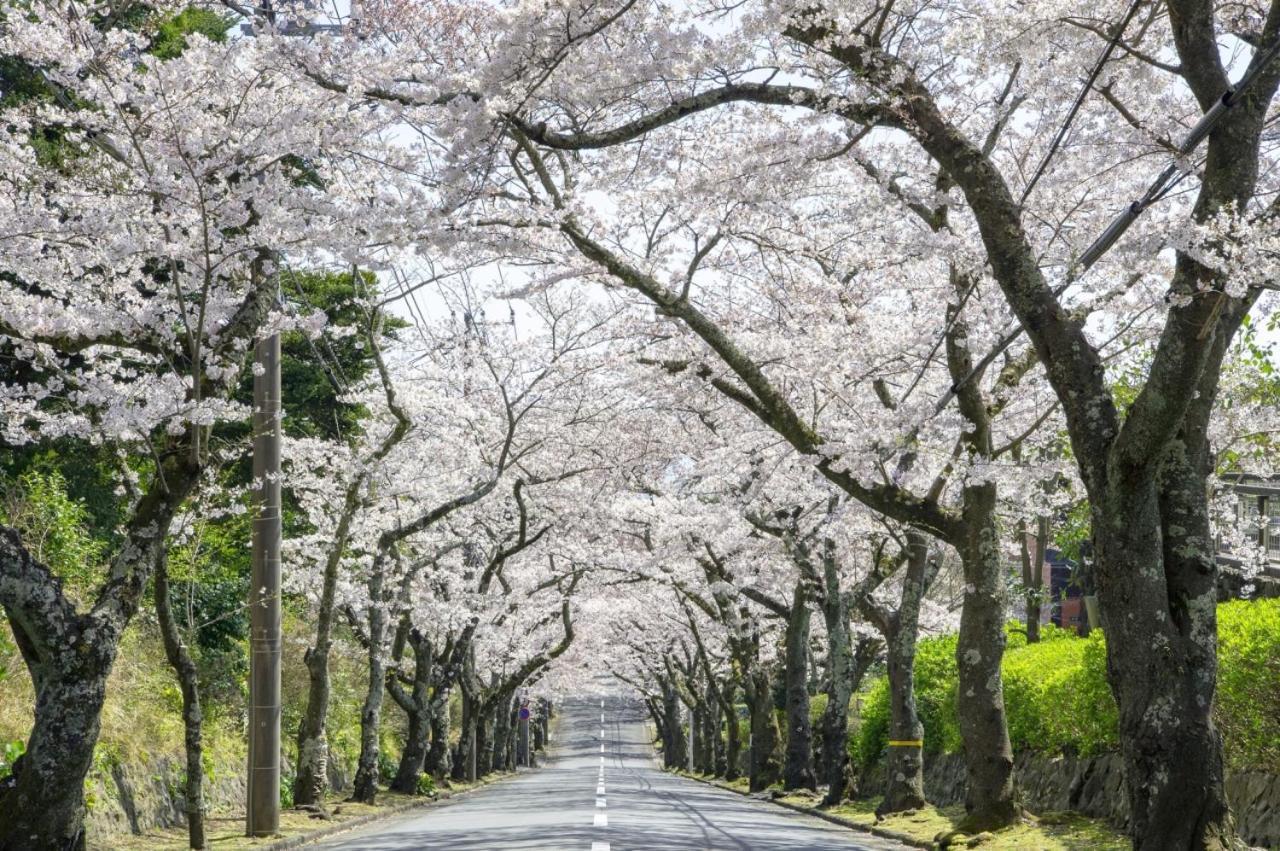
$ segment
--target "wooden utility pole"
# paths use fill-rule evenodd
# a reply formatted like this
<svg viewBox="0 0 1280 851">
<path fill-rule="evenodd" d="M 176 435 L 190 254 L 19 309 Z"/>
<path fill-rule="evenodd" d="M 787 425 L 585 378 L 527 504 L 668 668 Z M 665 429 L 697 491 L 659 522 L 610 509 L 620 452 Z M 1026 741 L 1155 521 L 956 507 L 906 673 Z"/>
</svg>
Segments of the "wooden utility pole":
<svg viewBox="0 0 1280 851">
<path fill-rule="evenodd" d="M 255 365 L 253 418 L 253 469 L 255 485 L 255 513 L 252 542 L 252 578 L 249 596 L 250 612 L 249 750 L 246 830 L 250 837 L 272 836 L 278 832 L 280 800 L 281 648 L 281 415 L 280 337 L 278 333 L 258 341 L 255 348 Z"/>
</svg>

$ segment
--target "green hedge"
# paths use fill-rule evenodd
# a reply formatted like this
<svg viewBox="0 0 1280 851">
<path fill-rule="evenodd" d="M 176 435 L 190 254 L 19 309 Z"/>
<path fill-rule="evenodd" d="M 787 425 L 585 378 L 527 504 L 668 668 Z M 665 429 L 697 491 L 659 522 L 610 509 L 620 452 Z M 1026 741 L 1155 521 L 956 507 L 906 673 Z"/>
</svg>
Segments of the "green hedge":
<svg viewBox="0 0 1280 851">
<path fill-rule="evenodd" d="M 1049 626 L 1042 629 L 1042 642 L 1028 646 L 1020 624 L 1011 624 L 1002 669 L 1010 737 L 1015 750 L 1073 751 L 1086 756 L 1116 747 L 1117 713 L 1105 675 L 1105 642 L 1099 630 L 1083 640 L 1070 631 Z M 1219 682 L 1215 717 L 1224 737 L 1227 759 L 1231 767 L 1280 770 L 1280 600 L 1233 601 L 1219 606 Z M 918 648 L 915 675 L 916 701 L 925 730 L 926 752 L 953 752 L 961 748 L 956 709 L 957 671 L 955 659 L 956 637 L 951 635 L 922 640 Z M 862 767 L 880 760 L 887 742 L 889 714 L 887 680 L 883 676 L 873 683 L 863 698 L 861 723 L 850 739 L 850 755 Z"/>
<path fill-rule="evenodd" d="M 1280 598 L 1258 601 L 1234 601 L 1219 606 L 1219 673 L 1215 719 L 1223 735 L 1228 764 L 1236 769 L 1257 768 L 1280 773 Z"/>
</svg>

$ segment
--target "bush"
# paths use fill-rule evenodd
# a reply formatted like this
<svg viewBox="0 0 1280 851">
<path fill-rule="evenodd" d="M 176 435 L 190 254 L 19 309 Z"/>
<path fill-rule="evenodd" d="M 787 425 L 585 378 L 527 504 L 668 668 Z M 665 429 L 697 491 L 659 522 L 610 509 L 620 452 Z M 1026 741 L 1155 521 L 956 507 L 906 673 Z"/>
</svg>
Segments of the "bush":
<svg viewBox="0 0 1280 851">
<path fill-rule="evenodd" d="M 434 796 L 436 792 L 434 777 L 428 773 L 424 773 L 419 776 L 416 788 L 416 794 L 419 796 Z"/>
<path fill-rule="evenodd" d="M 1002 669 L 1009 734 L 1015 751 L 1073 752 L 1087 756 L 1117 747 L 1118 712 L 1106 679 L 1106 645 L 1100 630 L 1081 640 L 1073 631 L 1049 626 L 1042 628 L 1042 642 L 1027 645 L 1021 624 L 1011 624 Z M 1280 600 L 1232 601 L 1219 606 L 1219 674 L 1215 719 L 1223 735 L 1228 766 L 1235 769 L 1253 768 L 1280 771 Z M 925 729 L 925 752 L 953 752 L 961 749 L 956 706 L 957 685 L 956 636 L 922 639 L 918 648 L 914 679 L 918 711 Z M 860 726 L 850 739 L 850 755 L 860 767 L 868 767 L 881 759 L 888 737 L 889 707 L 887 678 L 881 677 L 872 684 L 864 698 Z"/>
<path fill-rule="evenodd" d="M 915 694 L 918 714 L 924 727 L 924 748 L 926 752 L 935 753 L 957 749 L 961 745 L 956 708 L 957 687 L 956 635 L 947 635 L 918 641 L 914 672 Z M 866 767 L 878 761 L 887 746 L 890 716 L 888 676 L 881 676 L 873 682 L 864 696 L 859 726 L 853 736 L 850 754 L 856 765 Z"/>
<path fill-rule="evenodd" d="M 1224 738 L 1227 763 L 1233 769 L 1260 769 L 1280 773 L 1280 598 L 1254 601 L 1235 601 L 1219 605 L 1219 646 L 1218 650 L 1219 668 L 1215 719 Z"/>
<path fill-rule="evenodd" d="M 0 746 L 0 781 L 7 778 L 13 773 L 13 765 L 25 751 L 25 742 L 20 739 L 16 739 Z"/>
<path fill-rule="evenodd" d="M 1089 755 L 1115 747 L 1118 720 L 1116 707 L 1105 679 L 1105 645 L 1100 632 L 1095 632 L 1087 639 L 1078 639 L 1071 630 L 1048 628 L 1042 631 L 1042 641 L 1037 644 L 1024 645 L 1007 653 L 1002 668 L 1009 733 L 1014 750 L 1066 751 Z"/>
</svg>

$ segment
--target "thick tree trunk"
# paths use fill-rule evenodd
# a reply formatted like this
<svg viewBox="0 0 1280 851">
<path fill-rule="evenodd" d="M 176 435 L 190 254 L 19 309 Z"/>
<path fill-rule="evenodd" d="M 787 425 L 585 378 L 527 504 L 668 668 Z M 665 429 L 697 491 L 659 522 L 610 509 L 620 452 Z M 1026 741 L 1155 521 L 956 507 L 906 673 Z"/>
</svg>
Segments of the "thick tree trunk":
<svg viewBox="0 0 1280 851">
<path fill-rule="evenodd" d="M 407 731 L 404 735 L 404 747 L 389 790 L 410 795 L 417 792 L 417 785 L 430 748 L 431 732 L 431 680 L 435 663 L 429 642 L 414 631 L 405 638 L 413 652 L 413 689 L 406 695 L 393 674 L 388 683 L 388 689 L 408 719 Z"/>
<path fill-rule="evenodd" d="M 665 751 L 667 743 L 666 723 L 662 716 L 661 702 L 657 697 L 647 696 L 644 699 L 645 707 L 654 726 L 654 744 L 660 743 Z"/>
<path fill-rule="evenodd" d="M 767 670 L 757 663 L 746 676 L 751 735 L 749 759 L 749 789 L 754 792 L 764 790 L 778 782 L 780 775 L 780 767 L 778 759 L 779 733 L 774 712 L 771 683 Z"/>
<path fill-rule="evenodd" d="M 414 657 L 414 672 L 411 692 L 405 695 L 401 686 L 394 679 L 395 673 L 389 681 L 389 688 L 397 704 L 405 711 L 407 718 L 406 740 L 397 768 L 396 775 L 389 788 L 394 791 L 406 794 L 416 793 L 430 745 L 432 705 L 430 698 L 430 683 L 433 672 L 434 662 L 429 642 L 418 634 L 413 633 L 406 638 Z"/>
<path fill-rule="evenodd" d="M 838 566 L 834 558 L 823 558 L 823 581 L 825 592 L 822 601 L 822 609 L 828 644 L 826 692 L 827 701 L 821 720 L 820 780 L 828 786 L 822 803 L 826 806 L 836 805 L 843 797 L 847 763 L 848 707 L 856 685 L 854 681 L 854 658 L 851 642 L 847 602 L 841 591 Z"/>
<path fill-rule="evenodd" d="M 397 766 L 397 772 L 389 786 L 389 790 L 405 794 L 412 794 L 416 793 L 430 745 L 430 731 L 429 706 L 424 706 L 407 713 L 408 720 L 405 745 Z"/>
<path fill-rule="evenodd" d="M 1205 494 L 1204 459 L 1176 444 L 1165 457 L 1159 483 L 1149 476 L 1135 481 L 1113 482 L 1109 499 L 1093 513 L 1099 602 L 1107 646 L 1108 677 L 1119 708 L 1121 752 L 1124 760 L 1134 849 L 1193 851 L 1239 848 L 1225 795 L 1222 744 L 1211 715 L 1216 683 L 1216 567 Z"/>
<path fill-rule="evenodd" d="M 686 769 L 688 764 L 687 741 L 684 728 L 681 722 L 682 706 L 676 689 L 671 683 L 664 681 L 662 711 L 666 736 L 664 743 L 664 766 L 669 769 Z"/>
<path fill-rule="evenodd" d="M 360 716 L 361 746 L 351 800 L 368 804 L 375 803 L 379 779 L 380 733 L 381 716 L 386 676 L 386 663 L 384 642 L 387 616 L 384 595 L 386 557 L 381 553 L 374 559 L 368 586 L 370 602 L 367 611 L 367 663 L 368 677 L 366 693 Z"/>
<path fill-rule="evenodd" d="M 496 771 L 504 771 L 508 769 L 508 759 L 513 728 L 512 721 L 512 698 L 508 695 L 500 695 L 495 698 L 496 702 L 493 712 L 494 722 L 494 743 L 493 758 L 489 770 Z"/>
<path fill-rule="evenodd" d="M 813 740 L 810 719 L 810 704 L 808 688 L 808 666 L 810 623 L 809 594 L 805 581 L 800 579 L 795 588 L 785 635 L 785 705 L 787 732 L 783 774 L 783 789 L 803 789 L 816 790 L 817 782 L 813 766 Z"/>
<path fill-rule="evenodd" d="M 845 649 L 840 651 L 833 647 L 832 651 L 846 658 L 836 661 L 837 669 L 833 671 L 832 683 L 828 685 L 828 701 L 822 717 L 821 779 L 828 785 L 823 800 L 823 806 L 834 806 L 842 800 L 846 791 L 850 769 L 848 751 L 848 711 L 851 698 L 859 687 L 864 676 L 881 651 L 884 642 L 872 637 L 860 638 L 850 660 L 848 650 L 849 637 L 846 624 L 843 628 Z M 845 607 L 841 604 L 839 608 L 843 612 Z"/>
<path fill-rule="evenodd" d="M 202 730 L 202 713 L 199 692 L 197 668 L 182 640 L 172 614 L 166 559 L 162 556 L 156 568 L 154 589 L 158 622 L 166 657 L 178 679 L 182 696 L 186 769 L 184 804 L 188 828 L 189 847 L 202 850 L 205 846 L 203 795 Z"/>
<path fill-rule="evenodd" d="M 487 774 L 491 771 L 493 757 L 492 720 L 490 708 L 482 703 L 476 717 L 474 743 L 475 753 L 474 760 L 474 780 Z"/>
<path fill-rule="evenodd" d="M 820 720 L 821 738 L 821 751 L 819 759 L 820 778 L 827 786 L 822 803 L 831 807 L 843 798 L 847 760 L 848 710 L 853 691 L 851 687 L 852 661 L 848 646 L 848 632 L 842 636 L 838 636 L 829 651 L 832 655 L 828 666 L 831 670 L 830 679 L 826 687 L 827 702 Z"/>
<path fill-rule="evenodd" d="M 1040 642 L 1042 605 L 1044 599 L 1043 574 L 1049 535 L 1049 517 L 1042 516 L 1037 519 L 1037 526 L 1033 545 L 1024 521 L 1019 523 L 1020 542 L 1025 603 L 1027 643 Z"/>
<path fill-rule="evenodd" d="M 886 660 L 890 699 L 889 743 L 886 755 L 886 794 L 876 813 L 883 814 L 919 808 L 925 804 L 923 785 L 923 726 L 918 716 L 914 693 L 914 666 L 919 628 L 920 607 L 935 571 L 929 560 L 929 544 L 923 533 L 913 530 L 908 533 L 908 562 L 898 611 L 885 619 Z"/>
<path fill-rule="evenodd" d="M 1006 641 L 1005 624 L 1005 585 L 995 521 L 996 488 L 992 483 L 967 485 L 963 497 L 964 533 L 959 548 L 966 583 L 956 655 L 958 664 L 958 718 L 965 751 L 967 784 L 965 829 L 972 831 L 995 829 L 1012 823 L 1020 814 L 1015 797 L 1012 750 L 1007 729 L 1001 675 L 1001 662 Z"/>
<path fill-rule="evenodd" d="M 695 769 L 700 773 L 706 775 L 714 774 L 716 765 L 716 756 L 718 733 L 717 713 L 714 700 L 704 693 L 696 718 L 698 728 L 695 758 Z"/>
<path fill-rule="evenodd" d="M 452 776 L 454 780 L 472 782 L 476 781 L 476 756 L 477 720 L 475 716 L 474 704 L 464 691 L 462 705 L 463 710 L 460 725 L 460 735 L 452 768 Z"/>
<path fill-rule="evenodd" d="M 33 676 L 37 690 L 34 725 L 27 741 L 26 751 L 15 766 L 16 786 L 0 793 L 0 850 L 5 851 L 43 850 L 71 851 L 85 848 L 83 821 L 86 811 L 84 799 L 84 779 L 92 763 L 106 683 L 117 646 L 115 636 L 97 637 L 83 630 L 84 623 L 69 623 L 65 650 L 44 660 L 40 677 Z M 29 639 L 11 617 L 10 622 L 24 655 L 28 657 Z"/>
<path fill-rule="evenodd" d="M 531 722 L 531 731 L 533 739 L 532 749 L 534 753 L 544 750 L 547 744 L 547 721 L 550 707 L 547 701 L 543 699 L 539 699 L 535 715 Z M 533 752 L 530 756 L 533 765 Z"/>
<path fill-rule="evenodd" d="M 61 592 L 61 581 L 28 553 L 15 530 L 0 525 L 0 601 L 29 671 L 36 694 L 33 723 L 24 754 L 14 772 L 14 785 L 0 794 L 0 851 L 84 848 L 84 780 L 92 763 L 106 687 L 121 635 L 134 614 L 160 554 L 175 511 L 193 490 L 200 471 L 190 452 L 180 447 L 166 457 L 156 484 L 137 502 L 124 539 L 90 613 L 81 615 Z"/>
<path fill-rule="evenodd" d="M 320 804 L 327 788 L 327 773 L 329 756 L 326 729 L 330 686 L 328 666 L 328 638 L 304 652 L 304 664 L 307 669 L 309 686 L 307 704 L 299 724 L 297 743 L 298 759 L 293 788 L 295 806 Z"/>
<path fill-rule="evenodd" d="M 448 692 L 435 694 L 431 700 L 429 717 L 431 743 L 424 762 L 424 771 L 429 774 L 438 781 L 443 781 L 451 769 L 449 742 L 450 720 Z"/>
<path fill-rule="evenodd" d="M 707 688 L 703 693 L 703 704 L 706 708 L 703 717 L 703 736 L 707 749 L 707 760 L 699 770 L 702 774 L 719 775 L 724 774 L 724 738 L 721 734 L 721 721 L 723 714 L 716 698 L 716 685 L 708 681 Z"/>
<path fill-rule="evenodd" d="M 922 743 L 924 730 L 918 715 L 914 694 L 914 660 L 918 630 L 916 622 L 907 623 L 904 617 L 887 638 L 887 671 L 890 700 L 889 742 L 885 761 L 886 789 L 883 800 L 877 809 L 878 815 L 921 808 L 924 804 Z M 904 614 L 900 611 L 895 621 Z"/>
<path fill-rule="evenodd" d="M 721 688 L 725 703 L 728 708 L 725 714 L 726 735 L 725 744 L 725 768 L 723 775 L 726 780 L 731 781 L 738 779 L 741 775 L 741 734 L 739 720 L 735 702 L 737 688 L 733 678 L 729 676 Z"/>
</svg>

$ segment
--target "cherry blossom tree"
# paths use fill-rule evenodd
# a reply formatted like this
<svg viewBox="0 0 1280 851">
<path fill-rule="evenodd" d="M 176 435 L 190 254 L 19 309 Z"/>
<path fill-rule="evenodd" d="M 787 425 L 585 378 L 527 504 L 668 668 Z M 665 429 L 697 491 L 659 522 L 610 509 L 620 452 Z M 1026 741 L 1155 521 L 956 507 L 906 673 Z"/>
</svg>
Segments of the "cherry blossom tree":
<svg viewBox="0 0 1280 851">
<path fill-rule="evenodd" d="M 83 843 L 83 780 L 92 758 L 103 694 L 121 633 L 134 616 L 175 514 L 198 489 L 215 450 L 208 437 L 215 424 L 248 416 L 232 399 L 256 336 L 298 321 L 277 309 L 278 272 L 284 252 L 309 261 L 319 241 L 336 250 L 353 241 L 346 206 L 308 185 L 375 135 L 374 126 L 351 117 L 339 99 L 322 99 L 281 74 L 269 51 L 245 44 L 215 44 L 193 34 L 185 51 L 168 59 L 149 52 L 145 35 L 117 28 L 79 3 L 50 3 L 5 19 L 2 50 L 37 73 L 53 99 L 14 103 L 4 111 L 2 156 L 5 187 L 0 215 L 3 274 L 0 332 L 25 369 L 5 381 L 2 398 L 8 443 L 66 438 L 119 447 L 123 498 L 130 505 L 108 573 L 86 611 L 77 610 L 48 568 L 31 558 L 17 534 L 6 529 L 0 568 L 0 596 L 37 689 L 36 719 L 16 786 L 0 799 L 0 834 L 6 847 L 66 847 Z M 51 157 L 34 140 L 60 133 L 65 156 Z"/>
</svg>

